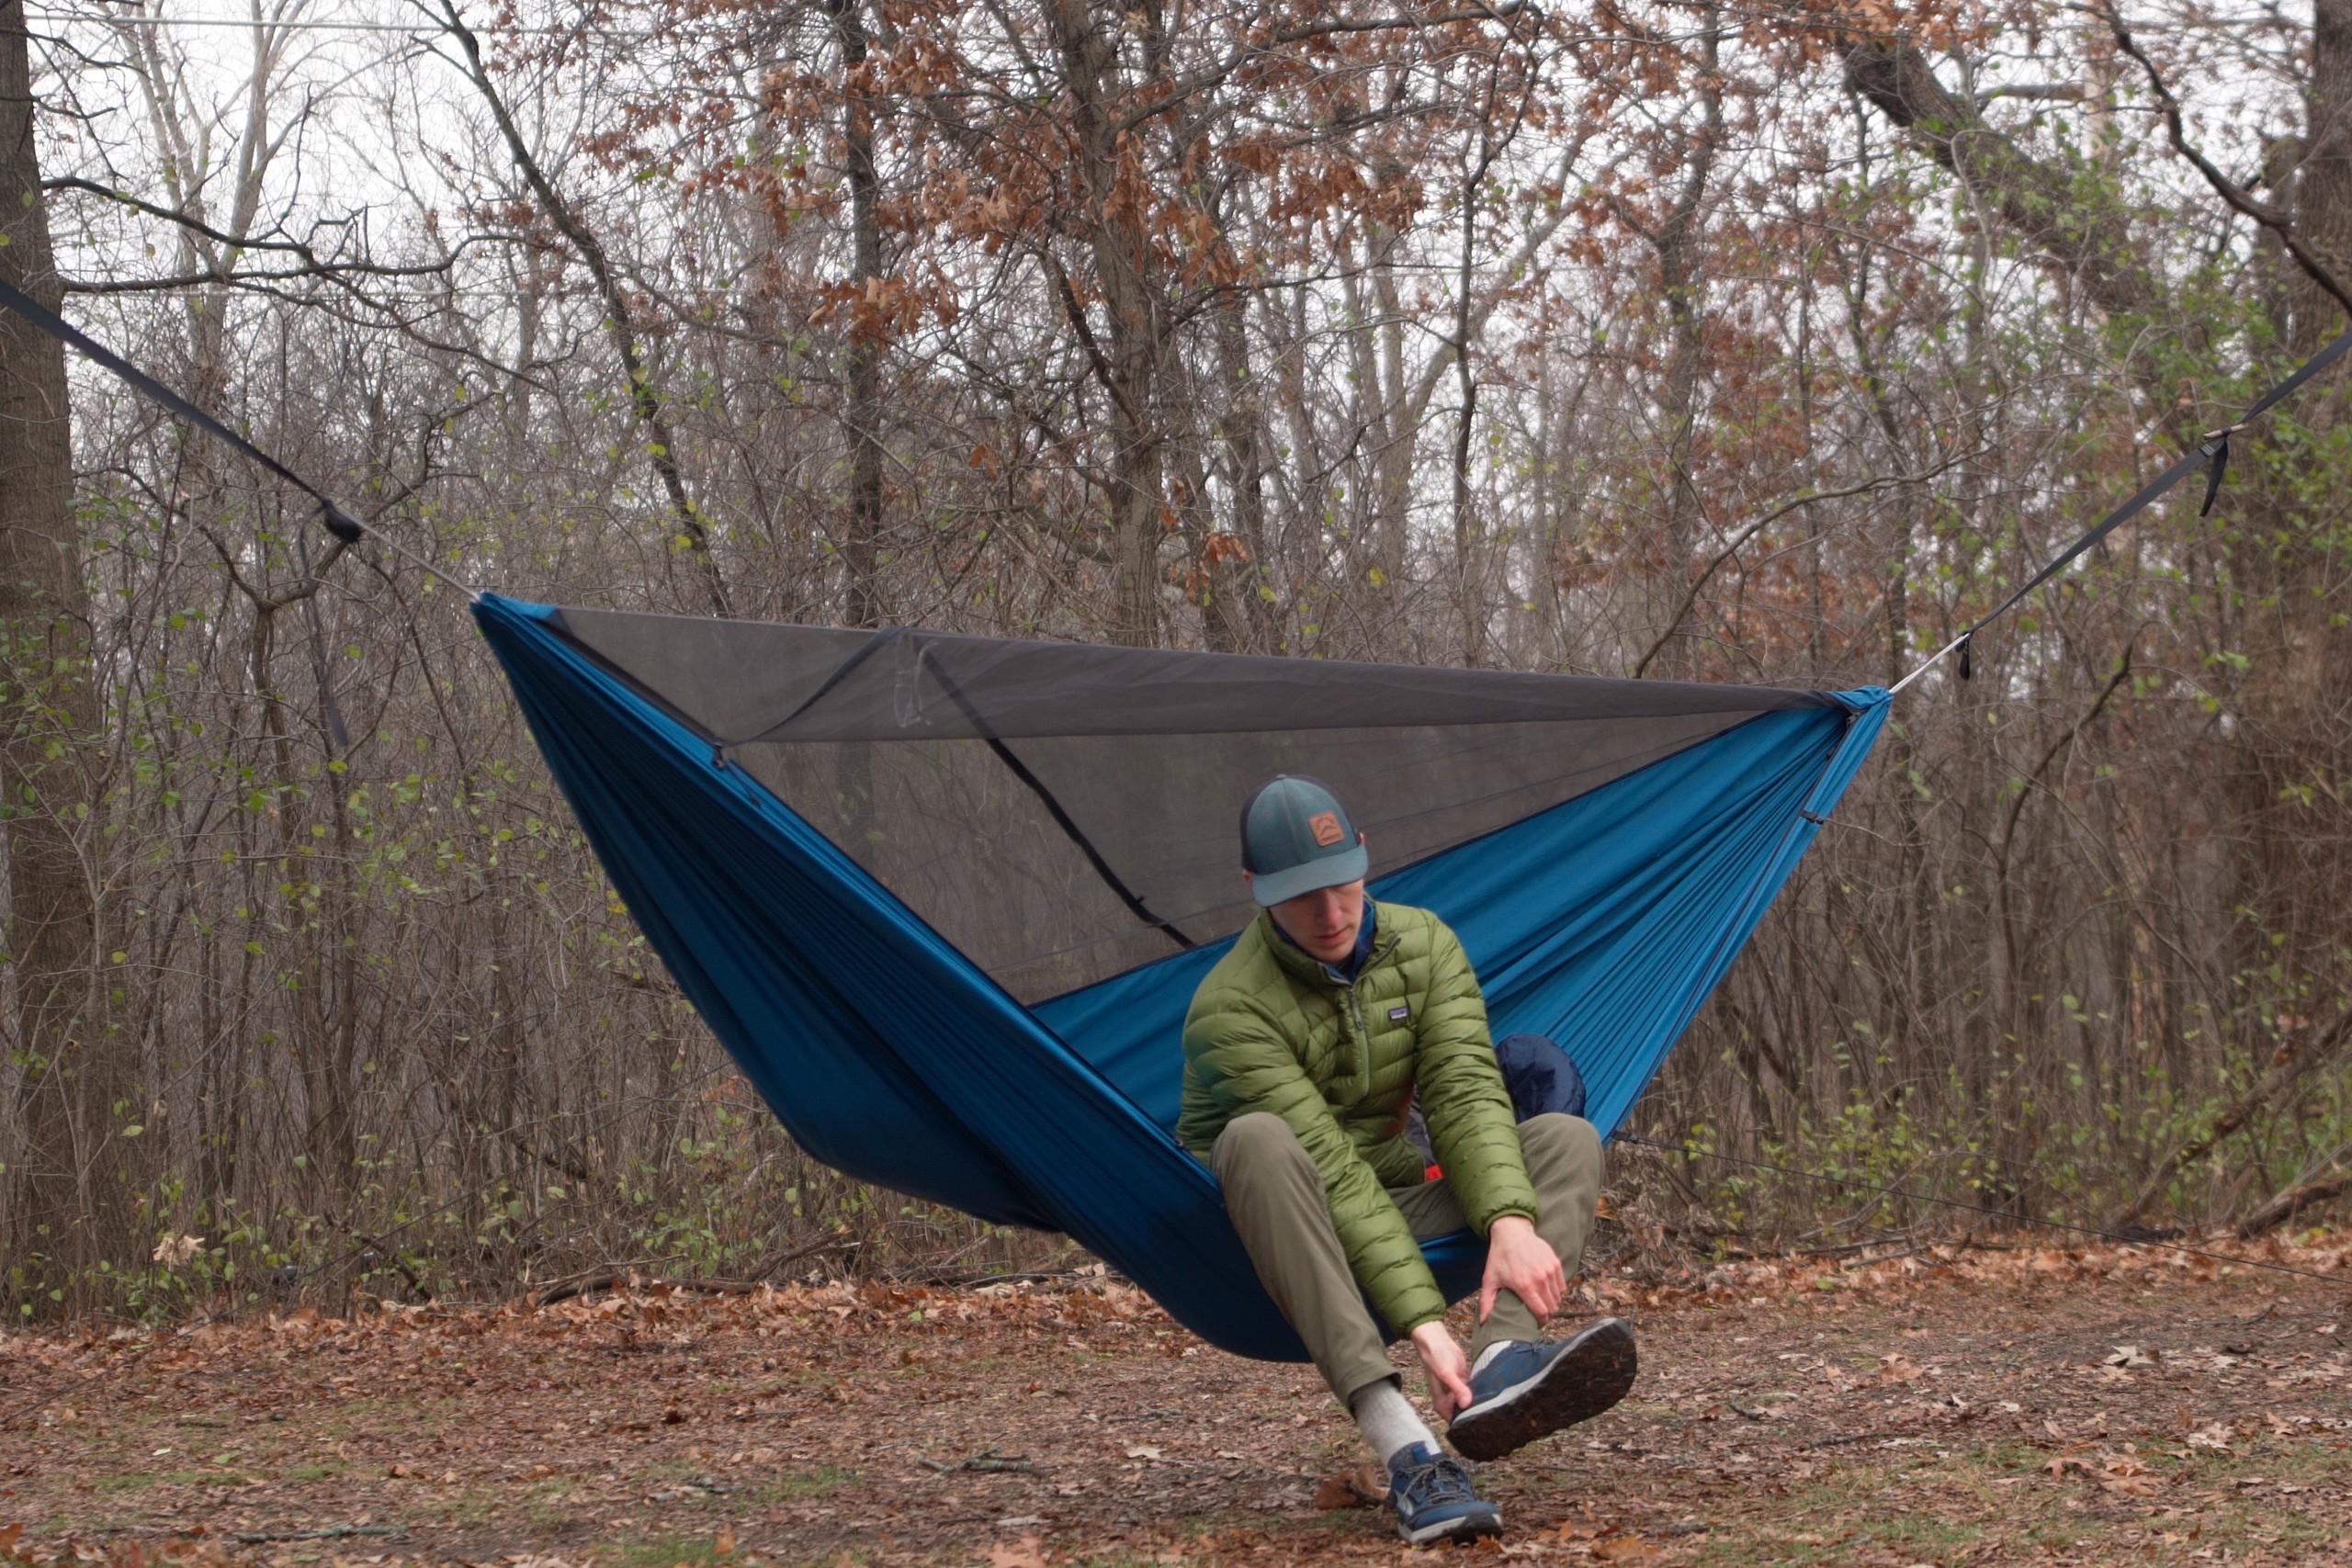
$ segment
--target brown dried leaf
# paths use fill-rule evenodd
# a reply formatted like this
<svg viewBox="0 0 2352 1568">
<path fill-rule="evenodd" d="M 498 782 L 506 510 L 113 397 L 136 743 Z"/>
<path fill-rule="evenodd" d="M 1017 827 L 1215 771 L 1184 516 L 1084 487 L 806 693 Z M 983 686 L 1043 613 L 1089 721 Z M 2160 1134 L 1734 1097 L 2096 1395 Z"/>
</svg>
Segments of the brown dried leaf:
<svg viewBox="0 0 2352 1568">
<path fill-rule="evenodd" d="M 983 1549 L 982 1554 L 991 1568 L 1048 1568 L 1040 1550 L 1038 1537 L 1033 1533 L 1023 1535 L 1017 1543 L 993 1545 Z"/>
<path fill-rule="evenodd" d="M 1664 1555 L 1661 1548 L 1635 1535 L 1626 1534 L 1593 1540 L 1589 1549 L 1595 1557 L 1604 1562 L 1622 1563 L 1644 1563 L 1656 1561 Z"/>
<path fill-rule="evenodd" d="M 1376 1506 L 1385 1502 L 1387 1495 L 1386 1477 L 1380 1466 L 1368 1462 L 1351 1470 L 1328 1476 L 1319 1483 L 1314 1504 L 1318 1510 L 1330 1511 L 1363 1506 Z"/>
</svg>

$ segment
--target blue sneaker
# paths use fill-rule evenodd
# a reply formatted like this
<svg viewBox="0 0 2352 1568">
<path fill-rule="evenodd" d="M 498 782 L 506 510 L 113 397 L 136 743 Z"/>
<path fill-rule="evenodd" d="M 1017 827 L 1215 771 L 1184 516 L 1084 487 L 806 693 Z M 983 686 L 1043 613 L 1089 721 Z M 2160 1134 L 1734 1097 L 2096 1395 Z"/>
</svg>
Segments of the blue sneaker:
<svg viewBox="0 0 2352 1568">
<path fill-rule="evenodd" d="M 1468 1470 L 1460 1461 L 1417 1442 L 1394 1455 L 1389 1461 L 1390 1500 L 1396 1513 L 1398 1534 L 1410 1544 L 1423 1545 L 1441 1540 L 1465 1542 L 1483 1537 L 1500 1536 L 1502 1526 L 1499 1510 L 1476 1496 Z"/>
<path fill-rule="evenodd" d="M 1456 1450 L 1476 1461 L 1496 1460 L 1565 1427 L 1594 1417 L 1618 1403 L 1633 1386 L 1638 1368 L 1632 1326 L 1621 1319 L 1606 1318 L 1566 1340 L 1506 1342 L 1470 1380 L 1473 1402 L 1453 1418 L 1446 1436 Z"/>
</svg>

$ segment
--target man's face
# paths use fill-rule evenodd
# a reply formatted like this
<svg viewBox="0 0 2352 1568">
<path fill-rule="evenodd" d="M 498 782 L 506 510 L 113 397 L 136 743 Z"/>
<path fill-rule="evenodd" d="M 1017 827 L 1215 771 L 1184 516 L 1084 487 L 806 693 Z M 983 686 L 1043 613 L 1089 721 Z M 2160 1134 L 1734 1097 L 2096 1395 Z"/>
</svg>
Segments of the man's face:
<svg viewBox="0 0 2352 1568">
<path fill-rule="evenodd" d="M 1279 928 L 1309 954 L 1325 964 L 1340 964 L 1352 957 L 1363 915 L 1365 886 L 1362 879 L 1348 884 L 1307 893 L 1272 907 L 1270 913 Z"/>
</svg>

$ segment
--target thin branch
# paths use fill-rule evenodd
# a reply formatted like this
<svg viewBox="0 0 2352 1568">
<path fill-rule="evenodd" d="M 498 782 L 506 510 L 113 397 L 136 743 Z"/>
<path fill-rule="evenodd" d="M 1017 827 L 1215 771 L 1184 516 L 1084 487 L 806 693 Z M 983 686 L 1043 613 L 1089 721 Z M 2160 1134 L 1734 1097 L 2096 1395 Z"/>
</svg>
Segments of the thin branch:
<svg viewBox="0 0 2352 1568">
<path fill-rule="evenodd" d="M 257 238 L 227 233 L 196 218 L 79 176 L 53 176 L 41 181 L 43 191 L 76 191 L 92 195 L 167 222 L 215 243 L 239 251 L 280 253 L 295 256 L 305 265 L 301 271 L 259 275 L 276 278 L 334 273 L 372 276 L 404 277 L 444 276 L 453 267 L 467 246 L 484 240 L 514 238 L 503 235 L 470 235 L 439 262 L 410 265 L 392 265 L 363 261 L 322 261 L 311 244 L 299 240 Z M 180 282 L 232 281 L 232 275 L 209 271 Z M 95 292 L 110 286 L 85 286 L 83 292 Z"/>
<path fill-rule="evenodd" d="M 677 525 L 699 564 L 713 610 L 723 618 L 730 613 L 702 513 L 687 493 L 665 407 L 649 377 L 628 303 L 616 274 L 600 241 L 566 202 L 537 162 L 487 71 L 476 34 L 460 19 L 454 0 L 439 0 L 439 22 L 463 51 L 468 75 L 483 100 L 515 165 L 550 220 L 582 258 L 597 286 L 609 317 L 609 329 L 627 379 L 633 407 L 646 434 L 647 455 L 662 482 Z"/>
<path fill-rule="evenodd" d="M 2352 1176 L 2339 1175 L 2296 1183 L 2261 1205 L 2234 1226 L 2234 1234 L 2242 1240 L 2248 1240 L 2291 1220 L 2303 1209 L 2333 1199 L 2352 1190 Z M 2339 1148 L 2320 1164 L 2335 1168 L 2346 1153 L 2352 1153 L 2352 1144 Z"/>
<path fill-rule="evenodd" d="M 2256 197 L 2224 174 L 2189 142 L 2187 137 L 2181 107 L 2156 67 L 2129 31 L 2112 3 L 2101 6 L 2118 47 L 2143 67 L 2164 117 L 2171 147 L 2180 157 L 2193 165 L 2229 207 L 2274 232 L 2304 274 L 2352 317 L 2352 298 L 2320 258 L 2297 234 L 2293 219 L 2285 209 Z"/>
<path fill-rule="evenodd" d="M 1070 323 L 1086 351 L 1095 375 L 1126 417 L 1138 429 L 1145 427 L 1146 420 L 1122 390 L 1066 272 L 1048 248 L 1039 251 L 1050 272 Z"/>
<path fill-rule="evenodd" d="M 89 296 L 108 296 L 164 292 L 220 285 L 243 288 L 258 288 L 262 285 L 291 282 L 308 277 L 336 278 L 345 272 L 339 265 L 328 264 L 266 271 L 213 270 L 159 277 L 106 280 L 74 277 L 60 278 L 60 287 L 64 293 Z M 368 268 L 374 276 L 413 276 L 421 274 L 441 275 L 447 268 L 435 266 L 409 269 Z"/>
<path fill-rule="evenodd" d="M 1980 448 L 1951 457 L 1930 468 L 1913 474 L 1874 477 L 1847 487 L 1796 496 L 1766 513 L 1736 535 L 1693 580 L 1666 627 L 1633 668 L 1632 677 L 1638 679 L 1677 634 L 1701 591 L 1714 574 L 1763 529 L 1800 508 L 1823 502 L 1849 498 L 1879 488 L 1924 482 L 1961 463 L 1984 455 L 1989 448 Z"/>
<path fill-rule="evenodd" d="M 1524 0 L 1505 0 L 1502 4 L 1424 17 L 1403 16 L 1354 19 L 1336 19 L 1274 33 L 1272 41 L 1280 46 L 1328 36 L 1438 28 L 1464 23 L 1504 20 L 1532 11 L 1541 16 L 1541 8 Z"/>
<path fill-rule="evenodd" d="M 210 526 L 199 521 L 194 525 L 212 547 L 233 586 L 250 601 L 260 615 L 266 615 L 310 598 L 324 588 L 325 574 L 348 547 L 348 541 L 337 535 L 319 563 L 288 589 L 274 594 L 266 593 L 246 580 L 233 553 Z"/>
<path fill-rule="evenodd" d="M 1366 18 L 1333 19 L 1256 38 L 1246 37 L 1220 60 L 1170 83 L 1165 92 L 1123 116 L 1119 122 L 1120 130 L 1129 130 L 1170 110 L 1177 105 L 1202 93 L 1222 87 L 1245 62 L 1261 58 L 1273 50 L 1328 37 L 1405 30 L 1424 30 L 1468 23 L 1508 20 L 1526 14 L 1541 18 L 1544 11 L 1531 0 L 1504 0 L 1501 4 L 1424 17 L 1405 15 Z M 1336 133 L 1357 128 L 1361 122 L 1343 121 L 1317 127 L 1318 132 Z M 1009 31 L 1016 31 L 1009 21 L 1003 22 Z"/>
<path fill-rule="evenodd" d="M 1998 86 L 1975 92 L 1972 96 L 1973 101 L 1980 109 L 1994 101 L 2004 98 L 2035 101 L 2079 102 L 2088 96 L 2082 84 L 2069 83 L 2050 84 L 2028 84 Z"/>
<path fill-rule="evenodd" d="M 2155 1165 L 2117 1224 L 2136 1223 L 2156 1201 L 2176 1174 L 2211 1152 L 2217 1145 L 2246 1125 L 2257 1112 L 2268 1107 L 2273 1098 L 2305 1074 L 2324 1064 L 2352 1038 L 2352 1008 L 2346 1008 L 2319 1041 L 2278 1065 L 2242 1097 L 2218 1115 L 2204 1134 L 2182 1143 Z"/>
<path fill-rule="evenodd" d="M 2005 891 L 2016 837 L 2025 807 L 2032 797 L 2032 786 L 2039 784 L 2052 761 L 2081 737 L 2082 732 L 2098 718 L 2116 694 L 2134 676 L 2132 642 L 2128 643 L 2114 672 L 2085 714 L 2047 747 L 2038 762 L 2020 780 L 2007 814 L 1996 865 Z"/>
</svg>

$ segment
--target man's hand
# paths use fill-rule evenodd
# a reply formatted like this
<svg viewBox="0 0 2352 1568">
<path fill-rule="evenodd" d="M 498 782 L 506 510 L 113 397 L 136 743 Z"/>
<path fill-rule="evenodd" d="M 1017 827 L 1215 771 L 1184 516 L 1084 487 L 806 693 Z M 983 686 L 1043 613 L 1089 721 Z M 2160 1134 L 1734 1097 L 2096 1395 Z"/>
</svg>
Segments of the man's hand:
<svg viewBox="0 0 2352 1568">
<path fill-rule="evenodd" d="M 1541 1323 L 1556 1310 L 1566 1292 L 1566 1279 L 1558 1256 L 1537 1234 L 1531 1221 L 1522 1216 L 1510 1213 L 1496 1220 L 1489 1232 L 1487 1255 L 1479 1298 L 1478 1320 L 1483 1324 L 1490 1316 L 1498 1291 L 1507 1289 L 1518 1295 Z"/>
<path fill-rule="evenodd" d="M 1409 1335 L 1427 1372 L 1431 1400 L 1441 1419 L 1450 1422 L 1457 1412 L 1471 1403 L 1466 1356 L 1440 1320 L 1417 1325 Z"/>
</svg>

